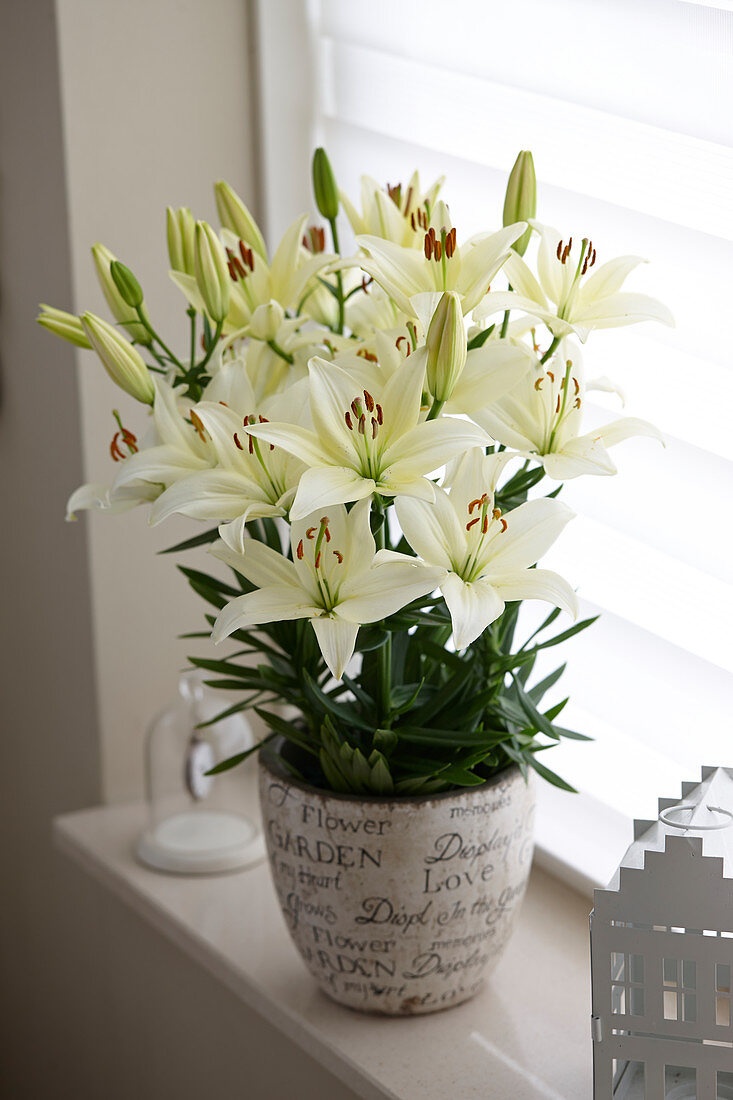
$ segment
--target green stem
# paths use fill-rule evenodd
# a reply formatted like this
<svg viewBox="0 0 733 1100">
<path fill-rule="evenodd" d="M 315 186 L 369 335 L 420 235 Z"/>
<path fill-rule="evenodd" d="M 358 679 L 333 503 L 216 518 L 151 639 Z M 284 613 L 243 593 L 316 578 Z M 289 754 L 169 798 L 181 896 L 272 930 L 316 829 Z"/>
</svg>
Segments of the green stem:
<svg viewBox="0 0 733 1100">
<path fill-rule="evenodd" d="M 267 341 L 268 345 L 272 350 L 289 364 L 292 365 L 294 361 L 293 355 L 287 352 L 278 345 L 274 339 L 272 339 Z"/>
<path fill-rule="evenodd" d="M 428 421 L 436 419 L 440 414 L 445 403 L 445 401 L 435 399 L 428 414 L 427 419 Z"/>
<path fill-rule="evenodd" d="M 208 351 L 205 357 L 196 367 L 196 373 L 200 375 L 210 360 L 215 350 L 221 336 L 223 329 L 223 320 L 217 323 L 216 330 Z"/>
<path fill-rule="evenodd" d="M 193 369 L 195 364 L 196 318 L 196 311 L 193 307 L 189 307 L 187 313 L 190 319 L 190 369 Z"/>
<path fill-rule="evenodd" d="M 137 306 L 136 312 L 141 323 L 159 345 L 172 362 L 185 374 L 185 369 L 179 360 L 167 346 L 152 326 L 147 315 L 142 306 Z"/>
<path fill-rule="evenodd" d="M 391 709 L 391 663 L 392 641 L 391 633 L 388 633 L 386 641 L 378 650 L 379 659 L 378 672 L 378 705 L 380 717 L 380 727 L 389 729 Z M 375 496 L 375 509 L 383 518 L 383 523 L 375 533 L 375 543 L 378 550 L 385 548 L 387 540 L 387 517 L 383 502 Z"/>
<path fill-rule="evenodd" d="M 552 356 L 560 342 L 560 337 L 555 335 L 550 345 L 539 361 L 541 365 L 545 364 Z"/>
<path fill-rule="evenodd" d="M 338 316 L 338 321 L 337 328 L 338 334 L 343 334 L 344 330 L 344 318 L 345 314 L 344 309 L 345 299 L 344 295 L 342 274 L 340 270 L 336 272 L 337 286 Z M 329 219 L 334 251 L 340 255 L 340 248 L 337 228 L 336 219 Z"/>
</svg>

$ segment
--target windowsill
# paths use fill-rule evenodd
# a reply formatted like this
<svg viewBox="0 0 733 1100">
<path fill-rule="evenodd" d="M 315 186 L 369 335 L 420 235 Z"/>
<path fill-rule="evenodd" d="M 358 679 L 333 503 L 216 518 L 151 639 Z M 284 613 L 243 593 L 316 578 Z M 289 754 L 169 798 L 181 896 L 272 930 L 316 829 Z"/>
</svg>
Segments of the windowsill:
<svg viewBox="0 0 733 1100">
<path fill-rule="evenodd" d="M 132 851 L 146 814 L 142 805 L 115 805 L 63 815 L 54 822 L 57 846 L 118 898 L 199 963 L 282 1033 L 284 1039 L 300 1046 L 364 1100 L 430 1100 L 458 1094 L 465 1100 L 536 1100 L 586 1100 L 591 1091 L 591 1063 L 588 923 L 589 901 L 535 866 L 517 931 L 494 976 L 474 1000 L 441 1014 L 398 1020 L 359 1014 L 334 1004 L 318 991 L 288 937 L 265 863 L 235 874 L 197 878 L 158 874 L 137 863 Z"/>
</svg>

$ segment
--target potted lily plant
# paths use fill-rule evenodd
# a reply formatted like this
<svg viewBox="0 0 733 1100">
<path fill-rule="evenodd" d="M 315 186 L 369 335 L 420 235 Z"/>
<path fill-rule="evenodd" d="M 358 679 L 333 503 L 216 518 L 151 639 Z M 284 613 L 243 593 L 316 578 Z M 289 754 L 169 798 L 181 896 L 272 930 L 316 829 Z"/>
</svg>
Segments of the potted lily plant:
<svg viewBox="0 0 733 1100">
<path fill-rule="evenodd" d="M 521 152 L 509 178 L 501 229 L 460 240 L 438 181 L 424 191 L 416 172 L 407 185 L 383 188 L 365 176 L 360 210 L 339 191 L 325 151 L 318 149 L 312 165 L 319 224 L 297 218 L 272 255 L 248 209 L 226 182 L 215 185 L 220 231 L 180 209 L 166 212 L 171 277 L 186 297 L 191 353 L 175 353 L 154 327 L 134 273 L 99 244 L 92 253 L 114 323 L 43 306 L 39 320 L 50 331 L 96 353 L 114 382 L 144 406 L 140 427 L 115 418 L 111 455 L 118 468 L 109 485 L 84 485 L 70 496 L 68 515 L 90 508 L 113 512 L 147 504 L 153 524 L 179 513 L 206 525 L 173 552 L 206 545 L 230 576 L 180 566 L 191 585 L 210 605 L 208 638 L 236 645 L 226 657 L 208 653 L 190 658 L 218 686 L 241 694 L 224 713 L 253 707 L 268 729 L 260 747 L 262 805 L 274 880 L 289 929 L 308 967 L 329 996 L 352 1007 L 394 1014 L 435 1011 L 473 996 L 508 941 L 527 880 L 532 852 L 533 775 L 568 788 L 544 762 L 544 753 L 563 737 L 584 738 L 557 723 L 567 699 L 543 708 L 542 699 L 562 673 L 532 677 L 538 655 L 585 629 L 570 582 L 538 564 L 573 515 L 558 496 L 565 478 L 616 473 L 608 448 L 633 434 L 661 438 L 651 424 L 627 417 L 584 432 L 587 381 L 580 349 L 592 331 L 649 319 L 672 323 L 661 302 L 621 289 L 637 258 L 599 262 L 592 240 L 567 237 L 536 221 L 536 186 L 531 154 Z M 524 600 L 550 605 L 540 627 L 520 639 Z M 340 250 L 338 221 L 343 211 L 355 236 L 350 254 Z M 216 763 L 213 774 L 242 763 L 243 754 Z M 523 258 L 536 245 L 536 272 Z M 560 613 L 570 618 L 553 634 Z"/>
</svg>

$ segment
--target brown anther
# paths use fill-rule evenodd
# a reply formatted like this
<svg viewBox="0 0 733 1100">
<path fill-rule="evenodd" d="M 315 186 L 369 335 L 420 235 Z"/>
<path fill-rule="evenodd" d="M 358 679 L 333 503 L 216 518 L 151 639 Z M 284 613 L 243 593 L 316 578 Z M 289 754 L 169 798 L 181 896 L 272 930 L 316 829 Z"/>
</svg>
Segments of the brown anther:
<svg viewBox="0 0 733 1100">
<path fill-rule="evenodd" d="M 502 533 L 506 531 L 508 526 L 507 521 L 502 517 L 500 517 L 500 520 L 502 528 Z"/>
<path fill-rule="evenodd" d="M 331 551 L 335 557 L 336 556 L 337 560 L 339 564 L 342 564 L 344 559 L 343 555 L 340 551 L 336 550 Z"/>
<path fill-rule="evenodd" d="M 469 521 L 466 525 L 466 531 L 470 531 L 473 525 L 480 522 L 482 516 L 477 516 Z"/>
<path fill-rule="evenodd" d="M 432 255 L 432 241 L 429 235 L 430 234 L 426 234 L 424 240 L 424 251 L 426 259 L 430 260 Z"/>
<path fill-rule="evenodd" d="M 573 377 L 572 380 L 574 384 L 576 396 L 580 391 L 580 386 L 578 381 L 577 378 Z"/>
<path fill-rule="evenodd" d="M 321 552 L 319 551 L 315 559 L 315 567 L 317 570 L 320 566 L 321 556 Z"/>
<path fill-rule="evenodd" d="M 468 512 L 471 516 L 476 507 L 480 506 L 484 502 L 486 498 L 486 494 L 483 494 L 482 496 L 471 501 L 468 505 Z"/>
<path fill-rule="evenodd" d="M 363 358 L 368 361 L 373 362 L 378 362 L 377 356 L 364 348 L 360 348 L 356 353 L 356 355 Z"/>
<path fill-rule="evenodd" d="M 234 256 L 232 262 L 239 276 L 243 279 L 246 279 L 247 273 L 243 265 L 238 257 Z"/>
<path fill-rule="evenodd" d="M 581 400 L 578 396 L 575 400 L 573 407 L 579 409 L 581 406 Z"/>
<path fill-rule="evenodd" d="M 410 208 L 412 197 L 413 192 L 413 188 L 411 185 L 406 192 L 404 211 L 404 216 L 406 216 Z"/>
<path fill-rule="evenodd" d="M 252 250 L 246 245 L 244 241 L 240 239 L 239 244 L 239 250 L 243 262 L 252 272 L 254 268 L 254 258 Z M 242 268 L 242 277 L 246 277 L 246 273 Z"/>
<path fill-rule="evenodd" d="M 365 435 L 366 416 L 363 414 L 359 417 L 358 428 L 360 434 Z"/>
<path fill-rule="evenodd" d="M 561 261 L 564 265 L 566 261 L 571 249 L 571 244 L 569 243 L 562 252 Z"/>
<path fill-rule="evenodd" d="M 558 260 L 561 260 L 561 255 L 563 246 L 563 242 L 561 239 L 558 243 L 556 254 Z"/>
<path fill-rule="evenodd" d="M 248 451 L 250 455 L 254 455 L 254 442 L 253 438 L 250 434 L 248 437 Z"/>
<path fill-rule="evenodd" d="M 232 262 L 230 260 L 227 265 L 229 274 L 231 279 L 236 282 L 237 278 L 237 273 Z"/>
<path fill-rule="evenodd" d="M 558 396 L 556 405 L 555 412 L 558 413 L 560 412 L 561 404 L 561 399 L 559 393 Z"/>
<path fill-rule="evenodd" d="M 229 408 L 228 404 L 222 400 L 219 400 L 219 404 L 227 408 Z"/>
<path fill-rule="evenodd" d="M 303 540 L 301 539 L 298 544 L 296 552 L 298 560 L 302 560 L 304 555 L 304 549 Z"/>
<path fill-rule="evenodd" d="M 410 214 L 410 218 L 411 228 L 415 231 L 416 231 L 416 227 L 415 216 L 414 212 Z"/>
<path fill-rule="evenodd" d="M 190 412 L 190 419 L 193 427 L 202 441 L 205 441 L 205 434 L 204 427 L 200 419 L 192 409 Z"/>
<path fill-rule="evenodd" d="M 589 266 L 590 267 L 594 266 L 594 265 L 596 261 L 596 252 L 595 248 L 593 248 L 592 257 Z"/>
<path fill-rule="evenodd" d="M 383 413 L 381 405 L 377 403 L 375 408 L 377 415 L 377 421 L 380 426 L 383 424 Z"/>
<path fill-rule="evenodd" d="M 408 346 L 409 351 L 409 342 L 407 337 L 403 335 L 400 335 L 395 342 L 396 349 L 400 351 L 400 345 L 403 340 Z"/>
<path fill-rule="evenodd" d="M 492 517 L 496 520 L 500 519 L 501 517 L 501 511 L 499 508 L 495 508 L 492 512 Z"/>
<path fill-rule="evenodd" d="M 540 377 L 535 381 L 534 386 L 535 390 L 540 391 L 543 380 L 543 377 Z"/>
<path fill-rule="evenodd" d="M 488 516 L 484 515 L 481 528 L 482 534 L 486 534 L 488 530 L 489 523 Z"/>
<path fill-rule="evenodd" d="M 374 401 L 372 396 L 368 391 L 364 390 L 364 397 L 367 410 L 370 413 L 374 411 Z"/>
<path fill-rule="evenodd" d="M 372 439 L 376 438 L 378 431 L 379 426 L 377 420 L 373 417 L 371 418 L 372 432 Z"/>
<path fill-rule="evenodd" d="M 361 412 L 359 404 L 357 399 L 355 398 L 352 402 L 350 407 L 355 417 L 358 418 L 361 416 Z"/>
<path fill-rule="evenodd" d="M 434 243 L 434 258 L 436 261 L 440 261 L 442 256 L 442 247 L 441 242 L 436 240 Z"/>
<path fill-rule="evenodd" d="M 234 433 L 233 440 L 236 446 L 240 451 L 244 450 L 242 443 L 240 441 L 237 433 Z"/>
<path fill-rule="evenodd" d="M 310 540 L 314 539 L 317 531 L 317 527 L 310 527 L 306 532 L 306 538 Z"/>
<path fill-rule="evenodd" d="M 548 370 L 547 373 L 546 371 L 547 375 L 551 380 L 554 385 L 555 377 L 555 376 L 553 372 Z"/>
<path fill-rule="evenodd" d="M 259 413 L 258 418 L 260 423 L 268 423 L 269 419 L 264 416 L 260 414 Z"/>
<path fill-rule="evenodd" d="M 118 440 L 120 436 L 120 432 L 116 432 L 110 444 L 110 454 L 114 462 L 116 462 L 124 460 L 125 456 L 119 447 Z"/>
<path fill-rule="evenodd" d="M 345 421 L 348 428 L 353 431 L 353 424 L 351 418 L 350 412 L 347 410 L 345 413 Z"/>
</svg>

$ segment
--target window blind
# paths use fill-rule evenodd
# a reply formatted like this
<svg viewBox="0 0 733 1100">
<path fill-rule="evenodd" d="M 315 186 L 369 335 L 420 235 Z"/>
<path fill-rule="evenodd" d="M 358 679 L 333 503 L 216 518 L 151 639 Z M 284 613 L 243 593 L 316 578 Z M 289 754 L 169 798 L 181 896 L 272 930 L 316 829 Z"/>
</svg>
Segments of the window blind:
<svg viewBox="0 0 733 1100">
<path fill-rule="evenodd" d="M 584 792 L 578 800 L 549 789 L 541 793 L 539 834 L 554 859 L 570 864 L 585 881 L 604 881 L 621 853 L 628 816 L 652 816 L 658 794 L 673 795 L 682 778 L 695 778 L 702 763 L 733 764 L 730 711 L 733 700 L 733 371 L 729 317 L 733 301 L 733 4 L 667 0 L 517 0 L 511 5 L 481 0 L 398 2 L 394 0 L 269 0 L 259 8 L 265 184 L 271 233 L 309 205 L 306 161 L 314 143 L 326 145 L 343 189 L 357 195 L 362 172 L 394 184 L 418 167 L 425 184 L 445 173 L 444 191 L 460 236 L 499 225 L 506 175 L 520 147 L 532 149 L 538 173 L 539 218 L 566 234 L 591 235 L 601 260 L 630 252 L 653 260 L 632 276 L 631 288 L 662 298 L 677 317 L 674 331 L 650 323 L 591 334 L 585 353 L 587 376 L 608 375 L 623 387 L 628 401 L 623 414 L 615 395 L 595 394 L 586 414 L 589 428 L 612 415 L 641 415 L 666 433 L 666 451 L 649 438 L 629 441 L 613 451 L 620 472 L 616 478 L 582 478 L 566 483 L 561 496 L 579 513 L 544 562 L 577 585 L 583 614 L 601 613 L 600 623 L 553 655 L 569 663 L 558 690 L 571 696 L 566 723 L 596 738 L 594 744 L 565 743 L 546 761 Z"/>
</svg>

